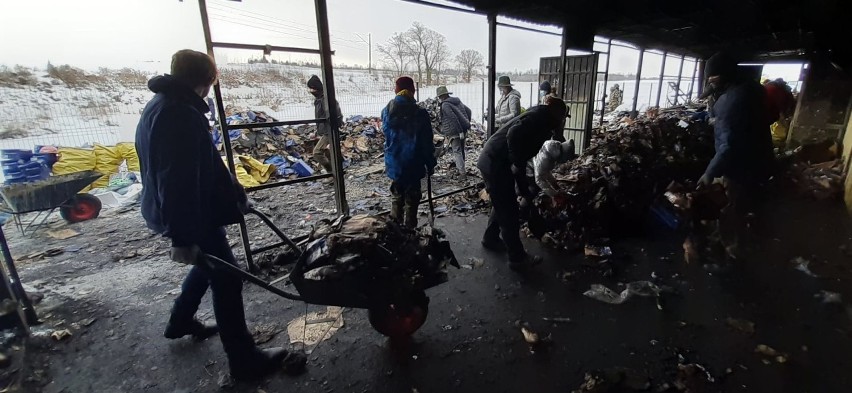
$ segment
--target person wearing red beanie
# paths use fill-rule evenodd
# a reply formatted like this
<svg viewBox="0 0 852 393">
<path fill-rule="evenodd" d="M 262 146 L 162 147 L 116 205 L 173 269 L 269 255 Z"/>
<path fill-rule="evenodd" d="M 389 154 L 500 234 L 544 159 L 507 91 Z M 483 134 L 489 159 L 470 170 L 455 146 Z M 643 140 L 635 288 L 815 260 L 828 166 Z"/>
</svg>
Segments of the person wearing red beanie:
<svg viewBox="0 0 852 393">
<path fill-rule="evenodd" d="M 402 76 L 397 78 L 395 82 L 395 93 L 398 94 L 404 90 L 407 90 L 412 96 L 416 90 L 415 84 L 412 78 L 407 76 Z"/>
</svg>

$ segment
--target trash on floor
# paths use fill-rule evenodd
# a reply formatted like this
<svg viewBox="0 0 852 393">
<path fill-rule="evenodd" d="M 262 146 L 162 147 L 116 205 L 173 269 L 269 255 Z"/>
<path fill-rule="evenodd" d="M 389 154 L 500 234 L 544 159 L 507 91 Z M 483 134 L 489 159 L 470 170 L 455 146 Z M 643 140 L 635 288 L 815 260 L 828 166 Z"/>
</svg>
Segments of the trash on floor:
<svg viewBox="0 0 852 393">
<path fill-rule="evenodd" d="M 605 370 L 598 370 L 587 372 L 584 377 L 584 381 L 578 388 L 570 393 L 617 393 L 630 390 L 635 391 L 645 391 L 651 388 L 651 383 L 649 377 L 631 369 L 618 367 Z"/>
<path fill-rule="evenodd" d="M 842 299 L 842 295 L 839 293 L 822 290 L 820 292 L 814 295 L 815 298 L 820 299 L 823 303 L 828 304 L 841 304 L 843 303 Z"/>
<path fill-rule="evenodd" d="M 755 330 L 755 326 L 754 322 L 742 319 L 736 319 L 729 316 L 726 320 L 726 324 L 731 328 L 740 332 L 750 335 L 754 334 Z"/>
<path fill-rule="evenodd" d="M 761 344 L 756 347 L 755 352 L 766 357 L 770 358 L 778 363 L 786 363 L 788 360 L 788 355 L 780 352 L 773 348 L 765 344 Z M 763 359 L 765 364 L 769 364 L 771 362 L 767 359 Z"/>
<path fill-rule="evenodd" d="M 812 272 L 809 268 L 810 261 L 807 260 L 801 257 L 795 257 L 791 262 L 794 266 L 795 269 L 800 271 L 811 277 L 817 277 L 819 276 Z"/>
<path fill-rule="evenodd" d="M 323 311 L 312 312 L 305 315 L 301 316 L 289 322 L 287 326 L 287 330 L 291 343 L 302 342 L 307 348 L 332 337 L 338 330 L 344 326 L 343 308 L 339 307 L 329 306 Z"/>
<path fill-rule="evenodd" d="M 49 237 L 60 240 L 64 240 L 75 237 L 80 235 L 80 233 L 70 228 L 65 228 L 67 229 L 63 229 L 47 231 L 46 233 Z"/>
<path fill-rule="evenodd" d="M 583 292 L 585 296 L 610 304 L 622 304 L 630 298 L 634 296 L 650 297 L 659 295 L 662 291 L 660 287 L 649 281 L 636 281 L 627 284 L 626 288 L 619 294 L 603 285 L 599 284 L 592 284 L 590 290 Z"/>
</svg>

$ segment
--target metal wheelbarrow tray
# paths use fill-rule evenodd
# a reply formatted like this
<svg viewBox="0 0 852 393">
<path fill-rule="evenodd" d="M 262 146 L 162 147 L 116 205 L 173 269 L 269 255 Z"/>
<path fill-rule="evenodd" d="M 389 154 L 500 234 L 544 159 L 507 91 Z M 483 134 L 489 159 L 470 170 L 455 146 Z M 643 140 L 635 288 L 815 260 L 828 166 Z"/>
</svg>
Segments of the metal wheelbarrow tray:
<svg viewBox="0 0 852 393">
<path fill-rule="evenodd" d="M 95 171 L 84 171 L 65 175 L 52 176 L 44 180 L 28 183 L 4 185 L 0 188 L 0 195 L 2 199 L 1 210 L 15 215 L 16 223 L 23 234 L 32 226 L 37 227 L 45 223 L 51 212 L 59 208 L 63 218 L 70 222 L 77 222 L 97 217 L 101 207 L 100 200 L 91 195 L 78 193 L 104 175 Z M 18 216 L 27 213 L 49 211 L 40 223 L 36 224 L 38 215 L 25 229 Z"/>
<path fill-rule="evenodd" d="M 443 233 L 429 226 L 421 227 L 417 232 L 390 224 L 387 229 L 394 238 L 409 238 L 408 247 L 413 247 L 410 239 L 428 239 L 428 244 L 420 243 L 416 249 L 423 253 L 412 256 L 412 251 L 399 253 L 388 249 L 379 241 L 359 249 L 356 253 L 330 251 L 329 243 L 351 240 L 345 233 L 319 234 L 303 251 L 300 247 L 289 278 L 299 295 L 284 291 L 272 285 L 280 279 L 270 283 L 239 268 L 209 255 L 208 259 L 213 262 L 215 268 L 223 268 L 279 296 L 312 304 L 368 309 L 371 325 L 381 333 L 390 337 L 404 337 L 412 334 L 424 323 L 428 312 L 429 300 L 424 291 L 447 281 L 446 266 L 459 266 Z M 291 246 L 295 244 L 287 240 L 267 217 L 256 211 L 249 212 L 257 215 Z M 399 244 L 392 245 L 384 244 L 397 251 Z M 348 233 L 359 238 L 355 230 Z"/>
</svg>

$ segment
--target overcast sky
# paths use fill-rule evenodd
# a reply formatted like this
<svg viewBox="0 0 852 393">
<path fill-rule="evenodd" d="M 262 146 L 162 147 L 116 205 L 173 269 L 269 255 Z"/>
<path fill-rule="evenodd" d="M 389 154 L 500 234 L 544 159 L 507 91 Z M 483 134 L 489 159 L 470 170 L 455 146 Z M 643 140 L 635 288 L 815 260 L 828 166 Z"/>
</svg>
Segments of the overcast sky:
<svg viewBox="0 0 852 393">
<path fill-rule="evenodd" d="M 127 67 L 145 68 L 154 71 L 166 71 L 171 53 L 186 48 L 205 50 L 198 4 L 195 0 L 17 0 L 3 3 L 4 20 L 0 28 L 0 64 L 18 64 L 43 67 L 49 61 L 55 64 L 69 64 L 88 69 Z M 372 35 L 374 64 L 381 62 L 374 46 L 385 42 L 392 33 L 407 30 L 415 20 L 445 35 L 453 57 L 463 49 L 475 49 L 487 56 L 487 26 L 485 17 L 393 0 L 328 0 L 334 62 L 366 66 L 368 57 L 368 34 Z M 238 2 L 223 0 L 207 0 L 213 38 L 217 41 L 317 48 L 316 23 L 313 0 L 245 0 Z M 556 36 L 498 27 L 497 64 L 498 71 L 538 69 L 539 57 L 558 55 L 560 39 Z M 638 54 L 635 50 L 616 48 L 609 67 L 613 73 L 636 73 Z M 217 51 L 218 60 L 238 61 L 260 56 L 256 51 Z M 647 54 L 642 74 L 654 75 L 659 73 L 662 56 Z M 275 54 L 275 58 L 295 60 L 319 60 L 305 55 Z M 667 69 L 676 69 L 679 61 L 670 58 Z M 684 75 L 692 72 L 692 63 L 686 63 Z M 560 31 L 554 27 L 541 27 L 554 32 Z M 597 51 L 606 47 L 596 46 Z"/>
</svg>

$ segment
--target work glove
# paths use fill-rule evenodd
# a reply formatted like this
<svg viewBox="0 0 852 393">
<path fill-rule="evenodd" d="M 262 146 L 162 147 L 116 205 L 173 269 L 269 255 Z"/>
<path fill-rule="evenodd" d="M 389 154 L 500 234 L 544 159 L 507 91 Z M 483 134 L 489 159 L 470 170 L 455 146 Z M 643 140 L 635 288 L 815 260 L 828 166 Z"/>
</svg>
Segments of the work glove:
<svg viewBox="0 0 852 393">
<path fill-rule="evenodd" d="M 465 132 L 461 132 L 459 135 L 460 140 L 463 142 L 464 142 L 466 137 L 466 133 Z"/>
<path fill-rule="evenodd" d="M 175 262 L 188 265 L 194 265 L 198 264 L 203 255 L 200 249 L 197 245 L 186 247 L 172 247 L 170 253 L 170 259 Z"/>
<path fill-rule="evenodd" d="M 698 181 L 696 189 L 702 189 L 712 184 L 713 180 L 709 175 L 705 174 L 701 176 L 701 177 Z"/>
</svg>

